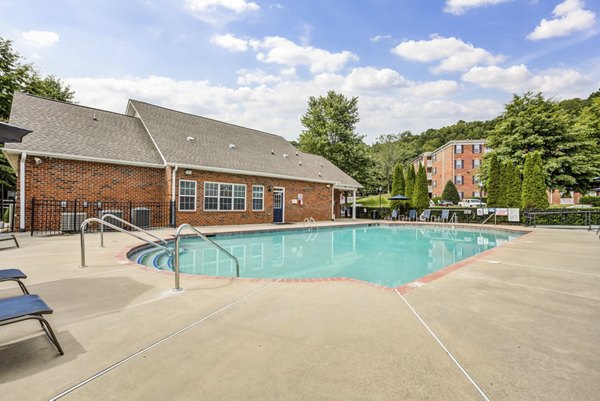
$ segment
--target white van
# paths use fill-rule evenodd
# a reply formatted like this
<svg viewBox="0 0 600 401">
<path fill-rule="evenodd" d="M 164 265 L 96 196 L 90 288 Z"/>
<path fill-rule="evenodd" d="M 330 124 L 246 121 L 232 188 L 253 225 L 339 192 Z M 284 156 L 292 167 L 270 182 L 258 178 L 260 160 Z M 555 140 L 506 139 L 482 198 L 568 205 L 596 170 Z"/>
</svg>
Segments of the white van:
<svg viewBox="0 0 600 401">
<path fill-rule="evenodd" d="M 466 198 L 468 199 L 464 199 L 458 203 L 459 208 L 460 207 L 474 207 L 485 208 L 486 204 L 481 201 L 481 200 L 473 198 Z"/>
</svg>

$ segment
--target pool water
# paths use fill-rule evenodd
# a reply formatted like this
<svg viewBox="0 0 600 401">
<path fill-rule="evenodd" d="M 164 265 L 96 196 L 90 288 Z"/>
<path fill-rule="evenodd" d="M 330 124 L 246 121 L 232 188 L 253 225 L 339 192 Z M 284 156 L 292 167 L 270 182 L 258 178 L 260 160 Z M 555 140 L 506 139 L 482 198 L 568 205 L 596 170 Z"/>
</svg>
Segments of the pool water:
<svg viewBox="0 0 600 401">
<path fill-rule="evenodd" d="M 355 226 L 340 228 L 321 228 L 313 231 L 295 230 L 217 236 L 210 238 L 239 259 L 240 267 L 240 277 L 260 278 L 350 278 L 390 287 L 396 287 L 410 282 L 518 237 L 520 233 L 489 230 L 472 230 L 448 227 L 396 226 Z M 200 238 L 187 237 L 180 240 L 180 269 L 182 273 L 217 276 L 235 276 L 235 264 L 228 256 Z M 136 252 L 129 257 L 139 263 L 167 270 L 172 270 L 172 260 L 154 248 Z"/>
</svg>

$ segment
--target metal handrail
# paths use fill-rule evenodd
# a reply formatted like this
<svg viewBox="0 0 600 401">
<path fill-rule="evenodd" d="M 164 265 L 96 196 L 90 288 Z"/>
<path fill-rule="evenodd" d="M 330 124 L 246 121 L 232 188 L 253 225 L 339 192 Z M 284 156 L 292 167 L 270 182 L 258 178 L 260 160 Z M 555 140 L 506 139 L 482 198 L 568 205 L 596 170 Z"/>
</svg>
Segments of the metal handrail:
<svg viewBox="0 0 600 401">
<path fill-rule="evenodd" d="M 169 247 L 167 241 L 155 235 L 154 235 L 147 231 L 127 221 L 112 214 L 104 214 L 101 218 L 101 220 L 106 221 L 105 218 L 109 217 L 127 225 L 127 226 L 131 227 L 152 237 L 162 242 L 165 247 Z M 101 225 L 101 247 L 104 247 L 104 225 Z"/>
<path fill-rule="evenodd" d="M 457 217 L 456 212 L 454 212 L 451 217 L 449 221 L 449 223 L 458 223 L 458 215 Z"/>
<path fill-rule="evenodd" d="M 494 225 L 497 225 L 496 213 L 493 213 L 480 224 L 485 225 L 487 221 L 491 219 L 491 217 L 494 217 Z"/>
<path fill-rule="evenodd" d="M 81 255 L 81 268 L 86 268 L 85 247 L 85 230 L 90 222 L 98 222 L 101 226 L 104 225 L 117 231 L 127 234 L 145 242 L 150 245 L 161 248 L 171 254 L 172 250 L 162 245 L 156 243 L 125 230 L 117 226 L 100 219 L 96 218 L 89 218 L 82 222 L 80 229 Z"/>
<path fill-rule="evenodd" d="M 309 221 L 314 225 L 315 229 L 318 229 L 318 225 L 317 227 L 315 219 L 311 216 L 310 218 L 309 216 Z"/>
<path fill-rule="evenodd" d="M 315 219 L 311 216 L 312 217 L 307 217 L 304 219 L 304 223 L 308 224 L 309 232 L 312 231 L 313 227 L 317 228 Z"/>
<path fill-rule="evenodd" d="M 175 277 L 175 286 L 174 291 L 181 291 L 180 283 L 179 254 L 179 243 L 181 232 L 184 228 L 188 228 L 192 230 L 196 235 L 215 246 L 220 250 L 233 259 L 236 265 L 236 277 L 239 277 L 239 270 L 240 272 L 239 262 L 237 258 L 218 244 L 207 237 L 195 228 L 189 224 L 185 223 L 177 228 L 175 235 L 174 267 Z"/>
</svg>

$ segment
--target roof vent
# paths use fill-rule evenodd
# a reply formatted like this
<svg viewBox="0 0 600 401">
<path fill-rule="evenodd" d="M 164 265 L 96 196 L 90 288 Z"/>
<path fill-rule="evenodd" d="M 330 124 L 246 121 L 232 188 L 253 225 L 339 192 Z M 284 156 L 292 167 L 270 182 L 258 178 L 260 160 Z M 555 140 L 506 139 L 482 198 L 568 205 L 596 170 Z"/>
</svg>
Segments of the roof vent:
<svg viewBox="0 0 600 401">
<path fill-rule="evenodd" d="M 95 111 L 93 114 L 93 119 L 94 121 L 98 121 Z"/>
<path fill-rule="evenodd" d="M 288 155 L 287 154 L 283 154 L 284 159 L 285 158 L 288 158 Z"/>
<path fill-rule="evenodd" d="M 299 156 L 299 154 L 297 150 L 295 153 L 296 156 Z"/>
<path fill-rule="evenodd" d="M 271 154 L 274 155 L 275 153 L 273 149 L 271 149 Z"/>
<path fill-rule="evenodd" d="M 194 137 L 190 136 L 188 136 L 187 138 L 186 136 L 186 141 L 191 142 L 195 142 L 195 141 Z"/>
<path fill-rule="evenodd" d="M 321 177 L 322 175 L 322 173 L 320 172 L 318 172 L 318 176 Z"/>
<path fill-rule="evenodd" d="M 229 144 L 229 148 L 231 149 L 235 149 L 236 147 L 236 145 L 234 144 Z"/>
<path fill-rule="evenodd" d="M 323 167 L 323 163 L 322 164 L 321 162 L 320 167 Z"/>
<path fill-rule="evenodd" d="M 301 166 L 302 166 L 302 161 L 300 160 L 298 164 Z"/>
</svg>

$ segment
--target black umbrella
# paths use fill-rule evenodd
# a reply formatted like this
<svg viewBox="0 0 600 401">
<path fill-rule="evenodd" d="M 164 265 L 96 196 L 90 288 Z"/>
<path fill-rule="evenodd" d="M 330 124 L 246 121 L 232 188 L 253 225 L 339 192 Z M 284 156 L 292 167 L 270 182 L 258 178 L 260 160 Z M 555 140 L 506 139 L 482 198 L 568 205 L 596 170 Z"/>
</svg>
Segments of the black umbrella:
<svg viewBox="0 0 600 401">
<path fill-rule="evenodd" d="M 17 142 L 21 142 L 24 136 L 33 131 L 15 126 L 6 123 L 0 122 L 0 143 Z"/>
<path fill-rule="evenodd" d="M 399 195 L 395 195 L 389 198 L 388 199 L 388 200 L 397 201 L 405 200 L 409 200 L 410 198 L 403 195 L 397 194 Z"/>
</svg>

